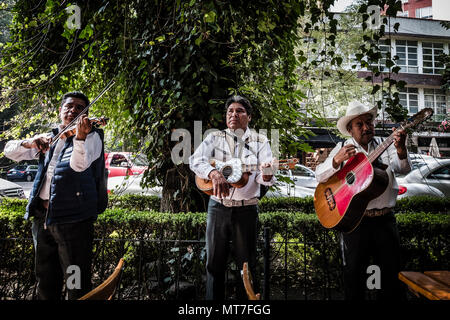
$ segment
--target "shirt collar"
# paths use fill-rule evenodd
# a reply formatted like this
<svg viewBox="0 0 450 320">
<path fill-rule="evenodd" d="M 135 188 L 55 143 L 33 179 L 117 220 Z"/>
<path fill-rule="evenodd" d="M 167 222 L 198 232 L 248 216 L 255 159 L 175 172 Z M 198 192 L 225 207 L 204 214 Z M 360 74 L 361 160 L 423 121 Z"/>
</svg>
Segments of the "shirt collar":
<svg viewBox="0 0 450 320">
<path fill-rule="evenodd" d="M 247 127 L 241 139 L 242 139 L 244 142 L 246 138 L 250 136 L 251 132 L 251 130 Z M 235 133 L 230 129 L 228 127 L 225 131 L 232 136 L 235 136 Z"/>
<path fill-rule="evenodd" d="M 371 153 L 375 149 L 377 145 L 375 142 L 375 138 L 374 138 L 369 142 L 368 147 L 368 151 L 367 151 L 353 138 L 351 138 L 346 141 L 346 144 L 353 144 L 359 151 L 363 152 L 367 155 Z"/>
</svg>

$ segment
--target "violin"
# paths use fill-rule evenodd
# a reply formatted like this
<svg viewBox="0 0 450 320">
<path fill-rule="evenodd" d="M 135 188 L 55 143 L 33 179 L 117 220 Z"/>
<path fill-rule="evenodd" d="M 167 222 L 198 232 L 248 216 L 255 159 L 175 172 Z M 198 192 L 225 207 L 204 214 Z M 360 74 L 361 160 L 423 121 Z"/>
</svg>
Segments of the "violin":
<svg viewBox="0 0 450 320">
<path fill-rule="evenodd" d="M 71 127 L 67 127 L 62 130 L 59 134 L 58 138 L 54 139 L 52 139 L 52 146 L 59 139 L 65 139 L 72 136 L 76 134 L 76 125 L 72 125 Z M 90 123 L 94 126 L 92 127 L 99 128 L 100 126 L 104 126 L 106 125 L 109 118 L 105 117 L 101 116 L 103 117 L 97 117 L 89 118 Z"/>
<path fill-rule="evenodd" d="M 76 125 L 72 125 L 64 128 L 58 132 L 58 134 L 52 137 L 50 136 L 47 137 L 48 141 L 48 150 L 52 147 L 57 143 L 59 139 L 65 139 L 73 136 L 76 135 Z M 98 128 L 102 126 L 106 125 L 109 118 L 105 117 L 101 116 L 103 117 L 88 118 L 93 127 Z M 43 152 L 39 150 L 36 154 L 36 156 Z"/>
<path fill-rule="evenodd" d="M 51 142 L 50 147 L 54 146 L 60 138 L 66 138 L 72 136 L 76 134 L 76 123 L 79 118 L 88 111 L 89 108 L 107 91 L 115 84 L 115 80 L 111 80 L 108 84 L 93 101 L 82 110 L 68 125 L 61 130 L 53 137 Z M 99 118 L 89 118 L 89 119 L 93 125 L 102 125 L 102 123 L 105 125 L 108 118 L 103 117 Z M 36 155 L 37 157 L 41 152 L 40 150 Z"/>
</svg>

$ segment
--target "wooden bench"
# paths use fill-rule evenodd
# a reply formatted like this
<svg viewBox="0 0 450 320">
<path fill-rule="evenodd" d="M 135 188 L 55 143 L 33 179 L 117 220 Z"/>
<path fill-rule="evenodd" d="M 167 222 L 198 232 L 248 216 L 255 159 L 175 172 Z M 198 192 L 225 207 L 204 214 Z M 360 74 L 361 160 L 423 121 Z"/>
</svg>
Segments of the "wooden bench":
<svg viewBox="0 0 450 320">
<path fill-rule="evenodd" d="M 407 285 L 411 291 L 417 295 L 423 296 L 431 300 L 450 300 L 450 271 L 427 271 L 423 273 L 419 272 L 403 271 L 398 274 L 399 279 Z"/>
</svg>

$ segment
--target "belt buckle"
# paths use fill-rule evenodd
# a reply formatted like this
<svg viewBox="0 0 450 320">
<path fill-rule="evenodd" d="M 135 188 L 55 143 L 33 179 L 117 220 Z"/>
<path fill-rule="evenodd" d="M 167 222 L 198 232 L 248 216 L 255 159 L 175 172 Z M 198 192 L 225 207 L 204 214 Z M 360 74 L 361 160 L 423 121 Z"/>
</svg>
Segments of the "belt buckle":
<svg viewBox="0 0 450 320">
<path fill-rule="evenodd" d="M 233 205 L 233 201 L 229 199 L 221 199 L 222 204 L 227 207 L 232 207 Z"/>
</svg>

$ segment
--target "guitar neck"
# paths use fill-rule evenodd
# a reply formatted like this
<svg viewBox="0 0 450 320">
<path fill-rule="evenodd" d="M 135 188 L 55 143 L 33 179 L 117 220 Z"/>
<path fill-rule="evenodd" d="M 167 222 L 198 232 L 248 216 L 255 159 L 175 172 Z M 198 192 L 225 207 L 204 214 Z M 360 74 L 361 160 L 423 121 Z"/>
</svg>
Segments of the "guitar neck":
<svg viewBox="0 0 450 320">
<path fill-rule="evenodd" d="M 389 137 L 382 142 L 375 150 L 375 151 L 371 153 L 368 157 L 368 160 L 372 163 L 391 145 L 394 141 L 394 133 L 392 133 Z"/>
</svg>

